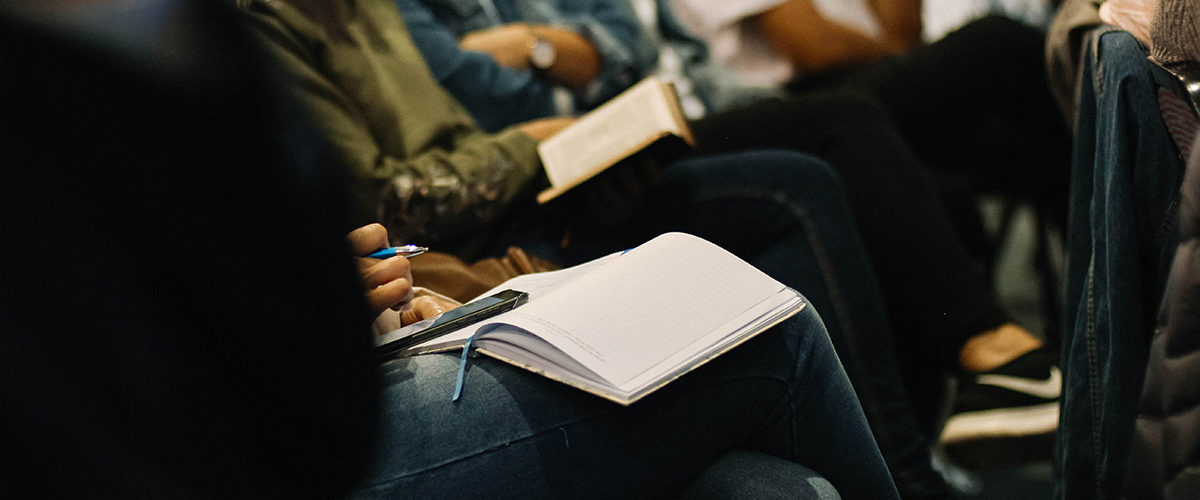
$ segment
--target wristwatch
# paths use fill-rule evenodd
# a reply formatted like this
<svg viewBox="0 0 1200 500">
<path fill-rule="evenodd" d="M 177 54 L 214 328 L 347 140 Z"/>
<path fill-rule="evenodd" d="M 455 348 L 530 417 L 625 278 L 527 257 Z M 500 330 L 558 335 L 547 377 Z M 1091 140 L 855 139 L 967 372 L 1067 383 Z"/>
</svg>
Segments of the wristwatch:
<svg viewBox="0 0 1200 500">
<path fill-rule="evenodd" d="M 553 66 L 557 58 L 557 51 L 554 45 L 537 35 L 534 35 L 529 43 L 529 53 L 528 60 L 531 67 L 539 71 L 544 71 Z"/>
</svg>

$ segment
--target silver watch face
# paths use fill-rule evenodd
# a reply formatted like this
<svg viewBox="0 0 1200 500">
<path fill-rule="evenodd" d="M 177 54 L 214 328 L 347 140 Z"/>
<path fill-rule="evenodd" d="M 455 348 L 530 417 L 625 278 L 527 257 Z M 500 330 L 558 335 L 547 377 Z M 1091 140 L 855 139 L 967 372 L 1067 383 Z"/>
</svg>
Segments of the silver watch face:
<svg viewBox="0 0 1200 500">
<path fill-rule="evenodd" d="M 537 38 L 532 45 L 529 59 L 532 66 L 537 69 L 542 70 L 546 70 L 555 64 L 557 54 L 554 46 L 541 38 Z"/>
</svg>

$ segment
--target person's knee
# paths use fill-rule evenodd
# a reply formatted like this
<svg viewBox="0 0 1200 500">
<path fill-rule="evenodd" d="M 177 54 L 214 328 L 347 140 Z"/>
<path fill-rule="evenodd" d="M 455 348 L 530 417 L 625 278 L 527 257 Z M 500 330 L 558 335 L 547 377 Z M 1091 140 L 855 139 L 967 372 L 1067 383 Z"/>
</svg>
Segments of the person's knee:
<svg viewBox="0 0 1200 500">
<path fill-rule="evenodd" d="M 810 155 L 786 150 L 755 150 L 751 151 L 701 157 L 680 162 L 668 170 L 666 182 L 687 185 L 701 185 L 731 193 L 774 198 L 806 200 L 827 193 L 841 193 L 840 179 L 829 165 L 822 160 Z"/>
<path fill-rule="evenodd" d="M 841 498 L 831 483 L 815 471 L 797 463 L 756 451 L 744 450 L 735 450 L 725 454 L 716 461 L 681 494 L 680 498 L 689 500 L 726 498 L 787 499 L 807 498 L 818 499 L 836 499 Z"/>
<path fill-rule="evenodd" d="M 989 33 L 1019 31 L 1031 31 L 1035 29 L 1009 16 L 998 14 L 991 14 L 979 18 L 964 25 L 962 29 L 978 31 L 985 33 Z"/>
<path fill-rule="evenodd" d="M 1044 46 L 1044 36 L 1040 30 L 1006 16 L 993 14 L 980 18 L 968 23 L 959 29 L 947 35 L 944 45 L 961 47 L 963 56 L 976 58 L 981 63 L 989 62 L 995 66 L 998 58 L 1010 58 L 1038 64 L 1042 63 L 1041 57 Z"/>
<path fill-rule="evenodd" d="M 830 356 L 835 357 L 829 334 L 821 317 L 820 312 L 816 310 L 808 299 L 804 298 L 807 304 L 797 315 L 779 324 L 776 328 L 784 339 L 787 348 L 795 353 L 797 357 L 803 360 L 819 360 Z"/>
<path fill-rule="evenodd" d="M 888 118 L 889 112 L 871 92 L 857 87 L 848 87 L 795 98 L 799 100 L 797 115 L 807 119 L 818 118 L 827 126 L 862 126 L 879 122 Z"/>
<path fill-rule="evenodd" d="M 824 161 L 811 155 L 786 150 L 766 150 L 746 153 L 743 162 L 746 166 L 762 172 L 766 182 L 777 188 L 788 188 L 798 186 L 804 186 L 814 191 L 841 190 L 840 180 L 831 167 Z"/>
</svg>

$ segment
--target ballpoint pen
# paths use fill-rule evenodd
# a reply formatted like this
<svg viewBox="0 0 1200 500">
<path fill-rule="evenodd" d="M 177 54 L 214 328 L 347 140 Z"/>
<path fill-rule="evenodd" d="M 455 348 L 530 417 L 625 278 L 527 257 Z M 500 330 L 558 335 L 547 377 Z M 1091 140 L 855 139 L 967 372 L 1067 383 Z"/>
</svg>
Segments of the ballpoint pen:
<svg viewBox="0 0 1200 500">
<path fill-rule="evenodd" d="M 367 257 L 379 259 L 386 259 L 398 255 L 406 257 L 413 257 L 428 251 L 427 247 L 412 245 L 401 245 L 403 246 L 388 247 L 377 250 L 367 255 Z"/>
</svg>

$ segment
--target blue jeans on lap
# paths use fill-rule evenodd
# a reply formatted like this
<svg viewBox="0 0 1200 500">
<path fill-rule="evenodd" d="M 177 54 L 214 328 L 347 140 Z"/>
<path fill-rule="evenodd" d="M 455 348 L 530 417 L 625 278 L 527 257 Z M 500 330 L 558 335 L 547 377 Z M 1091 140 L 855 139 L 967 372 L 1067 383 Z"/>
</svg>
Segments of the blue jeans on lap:
<svg viewBox="0 0 1200 500">
<path fill-rule="evenodd" d="M 615 228 L 590 227 L 561 210 L 520 209 L 498 225 L 485 254 L 499 254 L 511 244 L 561 264 L 571 265 L 639 244 L 665 231 L 684 231 L 706 238 L 736 254 L 786 284 L 800 290 L 820 312 L 891 470 L 910 481 L 938 483 L 929 463 L 927 445 L 914 420 L 896 368 L 887 318 L 868 258 L 863 249 L 837 179 L 828 166 L 812 157 L 791 152 L 759 151 L 678 161 L 667 169 L 664 179 L 649 201 L 628 223 Z M 569 227 L 569 244 L 561 244 Z M 714 293 L 719 293 L 720 284 L 714 284 Z"/>
<path fill-rule="evenodd" d="M 390 361 L 383 365 L 385 407 L 378 459 L 359 496 L 398 498 L 485 496 L 496 498 L 600 498 L 655 497 L 678 494 L 714 462 L 731 450 L 754 450 L 803 464 L 828 480 L 846 498 L 891 498 L 897 495 L 854 394 L 815 309 L 807 306 L 801 313 L 627 408 L 483 356 L 470 360 L 463 396 L 459 402 L 450 402 L 459 358 L 452 354 L 436 354 Z"/>
</svg>

